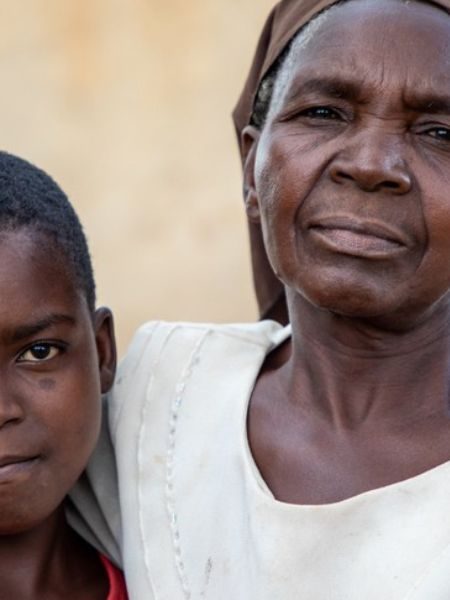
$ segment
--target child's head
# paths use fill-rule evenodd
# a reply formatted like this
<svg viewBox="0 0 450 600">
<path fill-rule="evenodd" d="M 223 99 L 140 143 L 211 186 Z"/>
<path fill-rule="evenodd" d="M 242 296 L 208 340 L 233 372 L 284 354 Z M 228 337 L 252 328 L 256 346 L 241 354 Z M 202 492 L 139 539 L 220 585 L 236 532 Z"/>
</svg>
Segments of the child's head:
<svg viewBox="0 0 450 600">
<path fill-rule="evenodd" d="M 26 229 L 32 234 L 43 234 L 47 239 L 47 243 L 53 242 L 57 254 L 53 255 L 53 260 L 63 259 L 65 265 L 72 273 L 73 281 L 78 289 L 83 293 L 90 309 L 94 312 L 95 304 L 95 285 L 90 256 L 85 236 L 79 220 L 66 195 L 50 176 L 40 169 L 22 159 L 0 151 L 0 232 Z"/>
<path fill-rule="evenodd" d="M 0 152 L 0 535 L 20 533 L 39 525 L 54 513 L 84 468 L 97 440 L 101 414 L 100 395 L 112 386 L 115 364 L 115 353 L 111 313 L 105 308 L 95 310 L 95 287 L 87 244 L 79 221 L 65 195 L 49 176 L 25 161 Z"/>
</svg>

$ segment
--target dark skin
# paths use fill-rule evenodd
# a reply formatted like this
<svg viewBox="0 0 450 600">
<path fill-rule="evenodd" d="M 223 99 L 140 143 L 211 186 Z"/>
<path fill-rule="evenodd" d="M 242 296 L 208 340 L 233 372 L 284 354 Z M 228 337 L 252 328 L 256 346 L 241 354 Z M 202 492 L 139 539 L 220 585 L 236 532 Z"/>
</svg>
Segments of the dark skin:
<svg viewBox="0 0 450 600">
<path fill-rule="evenodd" d="M 271 265 L 285 286 L 292 329 L 292 341 L 270 355 L 255 385 L 248 416 L 248 436 L 254 459 L 274 496 L 281 501 L 304 504 L 328 504 L 415 476 L 450 460 L 450 345 L 449 341 L 450 237 L 450 85 L 448 43 L 450 36 L 450 16 L 426 3 L 352 1 L 332 11 L 308 43 L 298 50 L 292 65 L 276 95 L 263 132 L 247 127 L 243 141 L 247 148 L 245 175 L 247 211 L 250 219 L 261 224 Z"/>
<path fill-rule="evenodd" d="M 69 265 L 65 263 L 61 251 L 48 239 L 27 229 L 0 234 L 0 566 L 0 600 L 19 598 L 23 600 L 105 600 L 108 593 L 108 581 L 98 556 L 67 524 L 64 515 L 64 499 L 84 468 L 95 446 L 99 431 L 101 415 L 100 396 L 112 386 L 115 367 L 115 351 L 111 312 L 101 308 L 92 314 L 82 293 L 75 285 Z"/>
</svg>

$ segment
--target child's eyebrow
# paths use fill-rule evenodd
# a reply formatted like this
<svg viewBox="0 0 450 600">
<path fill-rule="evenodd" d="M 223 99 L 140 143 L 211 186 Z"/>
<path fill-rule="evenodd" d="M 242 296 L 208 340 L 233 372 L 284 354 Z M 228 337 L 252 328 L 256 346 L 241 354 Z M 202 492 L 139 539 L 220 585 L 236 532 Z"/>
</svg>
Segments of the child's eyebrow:
<svg viewBox="0 0 450 600">
<path fill-rule="evenodd" d="M 46 316 L 33 323 L 18 326 L 12 330 L 7 336 L 14 343 L 33 336 L 48 328 L 53 325 L 64 323 L 73 325 L 77 322 L 73 317 L 65 314 L 54 313 Z"/>
</svg>

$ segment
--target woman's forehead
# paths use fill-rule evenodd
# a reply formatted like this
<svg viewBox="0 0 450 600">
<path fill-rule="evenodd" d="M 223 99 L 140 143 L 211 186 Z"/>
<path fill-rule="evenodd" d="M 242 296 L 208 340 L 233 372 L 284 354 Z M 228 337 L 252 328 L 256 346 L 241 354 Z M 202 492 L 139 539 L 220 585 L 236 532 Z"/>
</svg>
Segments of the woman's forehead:
<svg viewBox="0 0 450 600">
<path fill-rule="evenodd" d="M 362 87 L 379 89 L 393 80 L 399 88 L 405 86 L 414 90 L 421 88 L 424 93 L 428 93 L 430 88 L 441 94 L 450 89 L 450 17 L 432 5 L 414 1 L 407 4 L 398 0 L 383 0 L 376 2 L 368 0 L 352 0 L 342 5 L 335 6 L 324 14 L 298 35 L 278 78 L 273 101 L 275 111 L 280 101 L 318 87 L 323 79 L 322 87 L 335 88 L 339 94 L 339 80 L 348 87 Z"/>
<path fill-rule="evenodd" d="M 239 141 L 243 130 L 250 121 L 254 108 L 255 99 L 261 83 L 274 67 L 297 32 L 304 27 L 319 14 L 338 3 L 344 5 L 352 0 L 280 0 L 274 7 L 268 16 L 260 35 L 255 54 L 245 84 L 233 113 L 233 118 Z M 440 16 L 450 13 L 450 0 L 434 0 L 428 3 L 440 10 Z M 403 8 L 409 7 L 418 0 L 390 0 L 403 4 Z M 376 5 L 381 4 L 376 0 L 371 0 L 370 4 Z M 421 3 L 428 4 L 426 0 Z"/>
<path fill-rule="evenodd" d="M 436 26 L 450 16 L 450 0 L 324 0 L 286 0 L 279 3 L 275 12 L 277 16 L 272 24 L 271 39 L 266 48 L 266 58 L 261 76 L 262 79 L 285 49 L 298 34 L 307 33 L 299 37 L 313 38 L 308 32 L 313 28 L 314 34 L 317 29 L 315 25 L 317 21 L 324 25 L 327 21 L 332 21 L 334 26 L 344 23 L 351 29 L 360 27 L 363 23 L 380 21 L 397 26 L 407 15 L 416 14 L 419 18 L 432 17 L 436 21 L 431 26 Z M 283 34 L 283 30 L 291 31 L 290 38 Z M 277 42 L 279 38 L 285 42 L 282 46 Z M 398 37 L 394 34 L 390 42 L 394 41 Z"/>
<path fill-rule="evenodd" d="M 402 50 L 408 57 L 411 50 L 418 50 L 412 57 L 417 58 L 427 48 L 426 41 L 432 40 L 431 48 L 440 52 L 448 50 L 450 42 L 450 15 L 434 4 L 415 0 L 406 1 L 401 0 L 348 0 L 343 3 L 336 4 L 318 16 L 299 32 L 292 47 L 292 54 L 307 53 L 311 46 L 317 48 L 316 52 L 333 54 L 335 50 L 350 51 L 356 46 L 366 45 L 362 58 L 367 57 L 369 53 L 384 55 L 396 48 Z"/>
</svg>

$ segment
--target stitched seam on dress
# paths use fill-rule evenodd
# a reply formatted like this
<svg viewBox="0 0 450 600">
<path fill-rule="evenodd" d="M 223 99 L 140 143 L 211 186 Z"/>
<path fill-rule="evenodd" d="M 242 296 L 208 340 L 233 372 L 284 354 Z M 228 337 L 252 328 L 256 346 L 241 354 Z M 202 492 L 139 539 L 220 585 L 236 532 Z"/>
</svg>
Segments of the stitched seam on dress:
<svg viewBox="0 0 450 600">
<path fill-rule="evenodd" d="M 180 381 L 177 385 L 175 395 L 170 410 L 168 443 L 167 448 L 166 471 L 166 486 L 165 490 L 166 502 L 166 506 L 171 532 L 176 567 L 184 595 L 187 600 L 191 599 L 191 591 L 183 560 L 183 553 L 178 525 L 177 508 L 175 499 L 173 477 L 174 479 L 174 458 L 176 447 L 176 436 L 179 417 L 179 413 L 183 400 L 183 396 L 188 381 L 192 375 L 193 371 L 199 360 L 200 351 L 206 339 L 212 331 L 208 329 L 197 342 L 189 358 Z"/>
<path fill-rule="evenodd" d="M 150 375 L 147 386 L 147 391 L 144 403 L 141 410 L 141 416 L 140 425 L 138 433 L 138 444 L 136 460 L 137 460 L 138 486 L 138 512 L 140 540 L 144 558 L 145 570 L 149 585 L 156 600 L 156 595 L 152 580 L 150 569 L 151 563 L 148 550 L 148 543 L 145 542 L 145 532 L 142 507 L 145 505 L 141 484 L 144 466 L 146 463 L 143 443 L 150 397 L 150 393 L 155 377 L 155 372 L 158 366 L 160 359 L 169 340 L 178 327 L 175 325 L 168 331 L 157 356 L 150 367 Z"/>
</svg>

